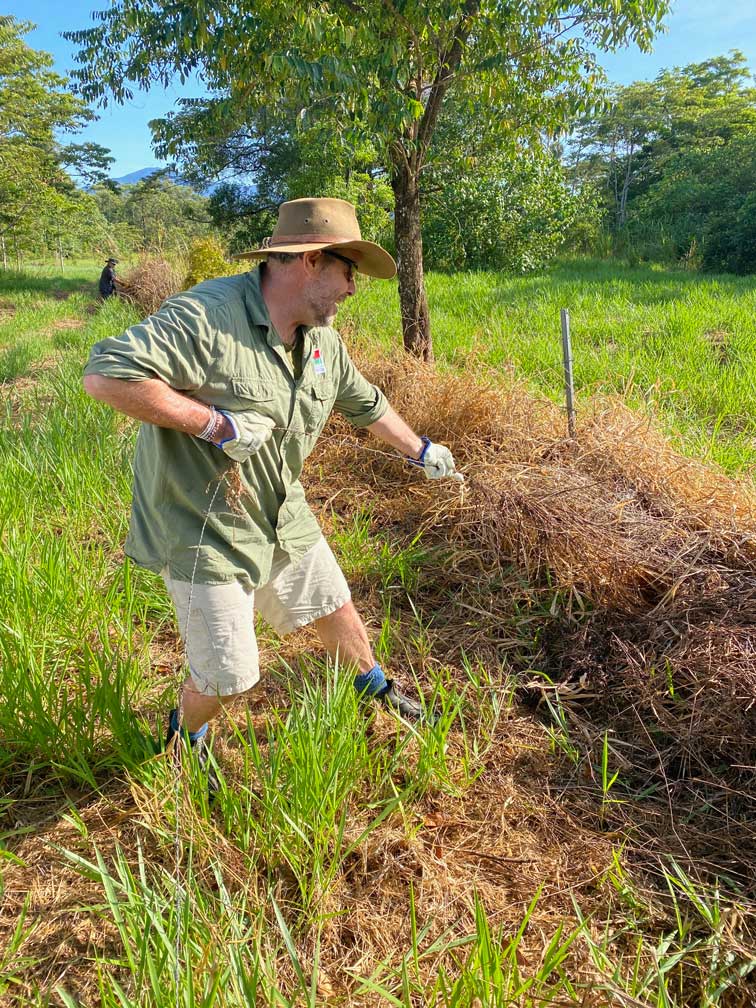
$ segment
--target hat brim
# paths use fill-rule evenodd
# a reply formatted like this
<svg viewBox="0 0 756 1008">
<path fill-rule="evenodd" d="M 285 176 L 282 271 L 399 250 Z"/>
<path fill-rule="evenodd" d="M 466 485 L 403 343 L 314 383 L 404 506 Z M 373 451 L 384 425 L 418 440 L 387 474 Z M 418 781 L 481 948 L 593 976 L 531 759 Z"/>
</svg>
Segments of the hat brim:
<svg viewBox="0 0 756 1008">
<path fill-rule="evenodd" d="M 391 279 L 396 275 L 397 269 L 396 264 L 392 256 L 376 243 L 363 240 L 352 240 L 347 242 L 282 244 L 237 254 L 232 258 L 238 260 L 264 258 L 273 253 L 286 253 L 295 254 L 311 251 L 334 249 L 354 261 L 360 273 L 380 279 Z"/>
</svg>

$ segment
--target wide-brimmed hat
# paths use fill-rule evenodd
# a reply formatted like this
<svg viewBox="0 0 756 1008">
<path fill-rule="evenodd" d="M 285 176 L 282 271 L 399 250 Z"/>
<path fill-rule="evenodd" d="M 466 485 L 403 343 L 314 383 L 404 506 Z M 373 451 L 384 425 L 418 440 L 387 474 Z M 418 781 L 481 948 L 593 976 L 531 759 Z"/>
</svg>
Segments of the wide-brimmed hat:
<svg viewBox="0 0 756 1008">
<path fill-rule="evenodd" d="M 108 258 L 107 261 L 108 264 L 113 263 L 113 264 L 117 264 L 118 262 L 119 261 L 113 258 Z"/>
<path fill-rule="evenodd" d="M 263 247 L 236 255 L 237 259 L 263 258 L 273 252 L 292 253 L 333 249 L 354 262 L 361 273 L 378 278 L 388 279 L 396 275 L 396 265 L 391 255 L 376 243 L 362 240 L 354 206 L 347 201 L 330 198 L 305 198 L 285 202 L 280 206 L 277 225 L 271 237 L 265 240 Z"/>
</svg>

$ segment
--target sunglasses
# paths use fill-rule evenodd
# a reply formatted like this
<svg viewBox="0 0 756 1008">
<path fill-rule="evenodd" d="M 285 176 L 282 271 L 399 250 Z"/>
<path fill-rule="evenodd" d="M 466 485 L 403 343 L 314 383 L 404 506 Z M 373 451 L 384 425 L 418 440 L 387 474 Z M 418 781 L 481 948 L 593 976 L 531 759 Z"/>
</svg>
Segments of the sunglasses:
<svg viewBox="0 0 756 1008">
<path fill-rule="evenodd" d="M 355 272 L 358 272 L 358 266 L 355 262 L 340 254 L 330 250 L 323 250 L 323 254 L 336 259 L 340 261 L 349 267 L 348 281 L 353 281 Z"/>
</svg>

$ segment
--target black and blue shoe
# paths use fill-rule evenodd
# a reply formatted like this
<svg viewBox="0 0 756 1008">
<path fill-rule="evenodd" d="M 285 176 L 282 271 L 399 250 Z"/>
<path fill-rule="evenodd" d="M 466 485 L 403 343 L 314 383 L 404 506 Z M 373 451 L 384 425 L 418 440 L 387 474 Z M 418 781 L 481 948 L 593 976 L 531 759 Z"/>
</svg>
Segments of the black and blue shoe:
<svg viewBox="0 0 756 1008">
<path fill-rule="evenodd" d="M 402 692 L 393 679 L 386 679 L 386 686 L 372 697 L 379 702 L 388 710 L 396 714 L 408 722 L 417 723 L 434 724 L 436 719 L 435 713 L 432 709 L 426 710 L 418 699 L 411 698 Z"/>
<path fill-rule="evenodd" d="M 207 739 L 207 725 L 201 735 L 192 738 L 184 727 L 181 731 L 181 737 L 177 739 L 178 731 L 178 709 L 173 708 L 169 713 L 168 726 L 165 742 L 165 750 L 170 752 L 177 768 L 181 767 L 182 751 L 188 741 L 192 756 L 207 779 L 208 797 L 211 802 L 216 798 L 220 790 L 220 785 L 210 755 L 209 745 Z"/>
</svg>

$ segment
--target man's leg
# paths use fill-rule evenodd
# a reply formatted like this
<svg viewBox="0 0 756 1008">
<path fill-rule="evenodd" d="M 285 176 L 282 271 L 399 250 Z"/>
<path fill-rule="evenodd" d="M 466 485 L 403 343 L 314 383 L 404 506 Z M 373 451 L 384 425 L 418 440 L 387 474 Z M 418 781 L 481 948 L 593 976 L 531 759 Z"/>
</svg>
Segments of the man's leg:
<svg viewBox="0 0 756 1008">
<path fill-rule="evenodd" d="M 350 600 L 335 611 L 314 621 L 314 625 L 323 643 L 332 659 L 338 659 L 343 664 L 352 666 L 359 673 L 367 673 L 376 665 L 366 628 L 354 605 Z"/>
<path fill-rule="evenodd" d="M 359 694 L 376 699 L 386 707 L 413 721 L 424 720 L 426 716 L 421 704 L 416 700 L 403 694 L 392 680 L 387 679 L 381 666 L 376 662 L 365 626 L 353 603 L 349 601 L 333 612 L 314 621 L 314 625 L 331 658 L 338 661 L 341 666 L 350 666 L 357 674 L 354 678 L 354 685 Z"/>
<path fill-rule="evenodd" d="M 203 731 L 208 723 L 219 711 L 253 686 L 259 679 L 258 649 L 254 629 L 254 593 L 245 590 L 238 582 L 216 585 L 192 584 L 172 579 L 165 569 L 162 574 L 177 612 L 180 632 L 190 666 L 190 674 L 183 686 L 181 713 L 182 726 L 192 737 Z"/>
<path fill-rule="evenodd" d="M 182 723 L 184 727 L 190 734 L 194 734 L 217 715 L 221 709 L 235 701 L 240 694 L 235 694 L 223 697 L 209 696 L 199 692 L 192 678 L 188 676 L 183 685 L 182 692 Z"/>
<path fill-rule="evenodd" d="M 286 563 L 277 571 L 269 583 L 256 591 L 255 603 L 258 610 L 280 635 L 285 635 L 300 627 L 311 624 L 315 627 L 331 658 L 338 661 L 340 668 L 352 676 L 355 688 L 360 695 L 373 697 L 408 719 L 419 720 L 424 716 L 422 705 L 401 693 L 392 680 L 388 679 L 375 659 L 366 628 L 351 600 L 349 588 L 342 572 L 325 539 L 321 538 L 296 564 Z"/>
</svg>

